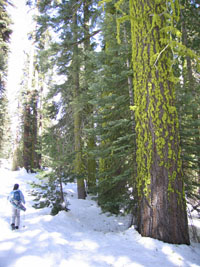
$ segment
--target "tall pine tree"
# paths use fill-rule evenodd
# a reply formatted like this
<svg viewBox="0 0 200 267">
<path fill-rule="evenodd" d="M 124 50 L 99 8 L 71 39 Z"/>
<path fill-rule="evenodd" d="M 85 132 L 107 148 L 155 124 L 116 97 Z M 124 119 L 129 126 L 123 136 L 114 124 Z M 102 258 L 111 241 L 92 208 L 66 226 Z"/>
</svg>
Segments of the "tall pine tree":
<svg viewBox="0 0 200 267">
<path fill-rule="evenodd" d="M 177 105 L 179 113 L 181 143 L 182 149 L 183 167 L 184 177 L 186 185 L 186 193 L 192 204 L 191 199 L 199 199 L 200 171 L 200 144 L 199 140 L 200 132 L 200 122 L 199 113 L 200 93 L 199 78 L 196 61 L 191 55 L 187 54 L 179 57 L 175 68 L 180 71 L 176 74 L 181 76 L 180 82 L 177 85 Z M 199 54 L 199 26 L 200 26 L 198 18 L 199 16 L 198 7 L 195 2 L 185 1 L 180 2 L 184 7 L 181 11 L 181 17 L 179 27 L 182 33 L 182 42 L 185 47 L 191 49 L 197 54 Z"/>
<path fill-rule="evenodd" d="M 2 148 L 3 137 L 5 133 L 4 129 L 5 117 L 5 112 L 6 101 L 5 90 L 7 71 L 7 64 L 8 50 L 9 52 L 8 45 L 10 37 L 10 36 L 12 32 L 10 28 L 11 20 L 7 10 L 7 8 L 11 3 L 10 1 L 6 0 L 1 0 L 0 3 L 0 151 Z"/>
<path fill-rule="evenodd" d="M 133 130 L 132 128 L 133 122 L 131 118 L 129 88 L 128 78 L 132 76 L 132 71 L 126 61 L 130 62 L 131 55 L 130 36 L 130 23 L 124 25 L 126 31 L 123 31 L 121 35 L 122 45 L 117 44 L 116 34 L 117 36 L 116 20 L 117 12 L 114 4 L 108 3 L 105 9 L 105 16 L 103 17 L 102 30 L 103 42 L 102 44 L 103 50 L 95 55 L 97 61 L 94 61 L 95 76 L 94 80 L 90 82 L 90 94 L 91 98 L 90 103 L 94 104 L 94 111 L 93 120 L 95 124 L 93 132 L 96 136 L 97 147 L 92 150 L 97 162 L 97 176 L 98 180 L 97 187 L 97 196 L 98 202 L 104 211 L 109 211 L 117 214 L 122 211 L 130 211 L 132 195 L 134 170 L 133 169 L 134 155 Z"/>
</svg>

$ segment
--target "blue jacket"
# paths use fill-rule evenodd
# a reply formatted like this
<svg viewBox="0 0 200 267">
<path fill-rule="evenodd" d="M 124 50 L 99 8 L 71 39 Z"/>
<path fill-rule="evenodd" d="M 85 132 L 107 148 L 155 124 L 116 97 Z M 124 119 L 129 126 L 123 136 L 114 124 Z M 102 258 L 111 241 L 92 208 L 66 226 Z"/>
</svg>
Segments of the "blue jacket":
<svg viewBox="0 0 200 267">
<path fill-rule="evenodd" d="M 22 194 L 21 190 L 17 189 L 17 190 L 10 191 L 12 192 L 10 193 L 8 198 L 9 198 L 10 201 L 13 197 L 14 193 L 14 192 L 19 191 L 20 193 L 20 201 L 25 204 L 25 201 L 23 193 Z"/>
</svg>

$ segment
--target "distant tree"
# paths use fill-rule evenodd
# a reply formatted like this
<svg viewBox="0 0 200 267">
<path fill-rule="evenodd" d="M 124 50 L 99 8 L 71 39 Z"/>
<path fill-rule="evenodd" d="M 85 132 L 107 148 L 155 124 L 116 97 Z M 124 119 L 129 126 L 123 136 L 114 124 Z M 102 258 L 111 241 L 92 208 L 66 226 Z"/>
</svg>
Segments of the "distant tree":
<svg viewBox="0 0 200 267">
<path fill-rule="evenodd" d="M 6 109 L 6 101 L 5 90 L 7 71 L 7 64 L 8 50 L 9 52 L 8 45 L 10 37 L 10 36 L 12 32 L 10 28 L 11 20 L 7 10 L 8 5 L 11 5 L 11 2 L 6 0 L 1 0 L 0 3 L 0 151 L 2 148 L 2 143 L 5 132 L 4 129 L 5 118 L 6 114 L 5 115 Z"/>
<path fill-rule="evenodd" d="M 0 157 L 7 158 L 8 158 L 11 156 L 13 137 L 12 139 L 11 123 L 10 116 L 8 108 L 8 100 L 5 94 L 4 95 L 1 99 L 0 104 Z"/>
<path fill-rule="evenodd" d="M 38 114 L 39 106 L 39 97 L 38 72 L 36 67 L 37 65 L 35 60 L 34 51 L 27 56 L 24 66 L 23 78 L 21 84 L 21 90 L 18 97 L 19 106 L 18 107 L 19 124 L 16 132 L 15 143 L 15 151 L 14 155 L 16 156 L 23 155 L 23 163 L 21 167 L 21 156 L 18 163 L 18 159 L 14 157 L 13 160 L 13 168 L 23 167 L 29 172 L 35 172 L 36 169 L 40 168 L 39 140 L 38 136 L 39 128 L 39 112 Z"/>
<path fill-rule="evenodd" d="M 33 170 L 39 168 L 39 162 L 37 150 L 37 137 L 38 125 L 37 121 L 38 95 L 37 89 L 33 91 L 27 91 L 27 98 L 25 103 L 24 104 L 23 123 L 24 127 L 23 136 L 23 152 L 24 166 L 27 171 L 35 172 Z"/>
</svg>

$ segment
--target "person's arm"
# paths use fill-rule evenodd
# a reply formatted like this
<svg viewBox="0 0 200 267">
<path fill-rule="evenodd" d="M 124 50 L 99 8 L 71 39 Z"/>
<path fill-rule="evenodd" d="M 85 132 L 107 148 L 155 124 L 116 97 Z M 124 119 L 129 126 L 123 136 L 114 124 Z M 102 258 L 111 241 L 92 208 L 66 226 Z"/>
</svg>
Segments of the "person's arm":
<svg viewBox="0 0 200 267">
<path fill-rule="evenodd" d="M 20 191 L 20 197 L 21 201 L 25 204 L 25 201 L 23 193 Z"/>
</svg>

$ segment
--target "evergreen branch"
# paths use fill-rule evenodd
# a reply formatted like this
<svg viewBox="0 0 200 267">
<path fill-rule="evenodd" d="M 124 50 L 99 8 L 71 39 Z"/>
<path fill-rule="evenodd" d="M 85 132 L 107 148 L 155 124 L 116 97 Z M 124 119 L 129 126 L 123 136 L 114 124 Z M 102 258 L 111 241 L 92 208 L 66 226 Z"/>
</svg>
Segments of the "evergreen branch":
<svg viewBox="0 0 200 267">
<path fill-rule="evenodd" d="M 103 30 L 100 29 L 96 31 L 95 31 L 91 34 L 86 37 L 85 37 L 80 40 L 76 42 L 74 42 L 70 44 L 71 46 L 83 43 L 85 40 L 89 39 L 97 34 Z"/>
</svg>

